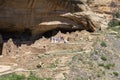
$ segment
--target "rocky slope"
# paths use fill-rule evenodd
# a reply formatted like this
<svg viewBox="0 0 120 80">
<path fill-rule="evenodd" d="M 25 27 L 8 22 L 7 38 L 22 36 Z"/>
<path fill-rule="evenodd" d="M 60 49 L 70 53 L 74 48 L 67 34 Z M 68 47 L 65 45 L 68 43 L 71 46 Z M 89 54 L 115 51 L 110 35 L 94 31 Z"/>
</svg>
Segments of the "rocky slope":
<svg viewBox="0 0 120 80">
<path fill-rule="evenodd" d="M 120 68 L 119 70 L 120 64 L 119 65 L 120 57 L 120 44 L 119 46 L 120 38 L 120 33 L 119 29 L 120 27 L 116 27 L 116 30 L 114 27 L 113 30 L 109 29 L 108 29 L 104 31 L 99 31 L 94 33 L 90 33 L 86 31 L 82 31 L 80 32 L 78 31 L 70 33 L 64 34 L 59 32 L 57 35 L 53 36 L 55 39 L 55 37 L 59 37 L 60 35 L 68 38 L 69 42 L 67 43 L 62 42 L 58 43 L 51 43 L 49 39 L 45 38 L 42 38 L 36 41 L 35 42 L 35 43 L 31 45 L 23 44 L 21 46 L 17 47 L 13 42 L 11 39 L 3 45 L 3 53 L 4 51 L 3 58 L 1 55 L 0 60 L 0 75 L 3 75 L 15 72 L 15 73 L 20 75 L 23 74 L 27 76 L 32 72 L 37 76 L 44 79 L 49 78 L 51 78 L 51 80 L 89 80 L 87 79 L 94 80 L 119 80 L 120 78 Z"/>
</svg>

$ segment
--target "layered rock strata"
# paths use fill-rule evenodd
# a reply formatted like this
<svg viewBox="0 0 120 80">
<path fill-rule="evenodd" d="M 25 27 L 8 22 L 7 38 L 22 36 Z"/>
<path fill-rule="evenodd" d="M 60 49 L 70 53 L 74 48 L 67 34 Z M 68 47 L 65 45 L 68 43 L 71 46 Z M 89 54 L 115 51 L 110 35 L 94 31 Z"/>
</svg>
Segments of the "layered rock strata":
<svg viewBox="0 0 120 80">
<path fill-rule="evenodd" d="M 87 4 L 87 0 L 64 0 L 66 1 L 60 0 L 23 0 L 0 0 L 0 31 L 3 32 L 24 32 L 26 29 L 31 31 L 31 32 L 33 36 L 36 35 L 41 34 L 50 30 L 59 29 L 64 29 L 73 30 L 77 29 L 80 30 L 85 29 L 89 31 L 94 31 L 98 29 L 100 29 L 101 25 L 99 22 L 103 21 L 103 18 L 100 17 L 91 11 L 91 10 Z M 67 13 L 72 14 L 66 16 Z M 77 16 L 76 14 L 77 12 Z M 95 19 L 97 20 L 94 20 Z"/>
</svg>

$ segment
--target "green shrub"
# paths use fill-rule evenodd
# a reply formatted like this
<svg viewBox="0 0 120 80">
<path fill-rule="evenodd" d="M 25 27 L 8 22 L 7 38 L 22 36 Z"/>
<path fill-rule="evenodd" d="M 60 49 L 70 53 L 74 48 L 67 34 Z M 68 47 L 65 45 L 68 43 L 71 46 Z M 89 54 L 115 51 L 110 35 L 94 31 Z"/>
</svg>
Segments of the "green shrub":
<svg viewBox="0 0 120 80">
<path fill-rule="evenodd" d="M 118 12 L 113 15 L 117 18 L 120 18 L 120 13 Z"/>
<path fill-rule="evenodd" d="M 103 70 L 99 71 L 97 74 L 97 77 L 103 77 L 101 76 L 105 75 L 105 71 L 101 71 Z"/>
<path fill-rule="evenodd" d="M 107 45 L 103 40 L 100 45 L 103 47 L 107 47 Z"/>
<path fill-rule="evenodd" d="M 73 62 L 78 60 L 78 55 L 76 55 L 72 57 L 72 60 Z"/>
<path fill-rule="evenodd" d="M 120 22 L 116 20 L 112 19 L 114 20 L 111 20 L 108 24 L 109 27 L 113 27 L 118 26 L 120 25 Z"/>
<path fill-rule="evenodd" d="M 82 77 L 78 77 L 77 80 L 84 80 L 84 78 Z"/>
<path fill-rule="evenodd" d="M 104 65 L 105 64 L 102 63 L 98 64 L 99 66 L 103 67 Z"/>
<path fill-rule="evenodd" d="M 31 72 L 27 79 L 28 80 L 42 80 L 37 77 Z"/>
<path fill-rule="evenodd" d="M 41 78 L 37 77 L 31 72 L 29 76 L 27 77 L 26 77 L 23 75 L 18 75 L 14 73 L 6 75 L 0 77 L 0 80 L 52 80 L 52 78 Z"/>
<path fill-rule="evenodd" d="M 101 58 L 104 62 L 105 61 L 108 59 L 104 56 L 101 56 Z"/>
<path fill-rule="evenodd" d="M 115 66 L 115 64 L 108 64 L 104 65 L 105 70 L 106 69 L 110 69 L 110 68 Z"/>
<path fill-rule="evenodd" d="M 40 78 L 36 76 L 34 76 L 36 75 L 31 72 L 27 79 L 28 80 L 52 80 L 52 78 Z"/>
<path fill-rule="evenodd" d="M 12 74 L 11 74 L 3 76 L 0 77 L 0 80 L 25 80 L 25 76 L 23 75 L 18 75 L 14 73 Z"/>
<path fill-rule="evenodd" d="M 109 69 L 115 66 L 115 64 L 109 64 L 111 63 L 107 64 L 101 63 L 97 65 L 101 66 L 99 67 L 104 67 L 105 69 Z"/>
<path fill-rule="evenodd" d="M 115 76 L 119 76 L 119 73 L 117 72 L 113 72 L 114 77 Z"/>
</svg>

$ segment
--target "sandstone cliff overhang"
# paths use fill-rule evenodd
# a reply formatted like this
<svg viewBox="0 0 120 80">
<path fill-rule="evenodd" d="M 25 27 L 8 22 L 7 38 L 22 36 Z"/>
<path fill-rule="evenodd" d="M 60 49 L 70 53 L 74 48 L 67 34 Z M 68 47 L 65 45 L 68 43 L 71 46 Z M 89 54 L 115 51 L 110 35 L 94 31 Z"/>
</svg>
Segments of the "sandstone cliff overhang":
<svg viewBox="0 0 120 80">
<path fill-rule="evenodd" d="M 36 35 L 41 34 L 47 31 L 54 29 L 60 29 L 58 28 L 67 29 L 76 29 L 81 30 L 85 29 L 89 31 L 93 31 L 97 30 L 101 28 L 102 18 L 97 15 L 91 11 L 91 10 L 87 4 L 86 5 L 86 0 L 49 0 L 0 0 L 0 31 L 3 32 L 11 32 L 15 31 L 20 32 L 25 30 L 28 29 L 31 31 L 32 35 Z"/>
</svg>

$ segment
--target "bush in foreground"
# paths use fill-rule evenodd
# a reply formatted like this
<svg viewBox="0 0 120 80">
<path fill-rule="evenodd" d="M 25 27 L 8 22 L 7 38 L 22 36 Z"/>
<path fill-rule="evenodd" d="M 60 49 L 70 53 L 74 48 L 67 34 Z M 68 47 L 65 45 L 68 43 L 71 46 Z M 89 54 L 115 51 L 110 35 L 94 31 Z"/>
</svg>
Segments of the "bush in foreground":
<svg viewBox="0 0 120 80">
<path fill-rule="evenodd" d="M 23 75 L 18 75 L 14 73 L 6 75 L 3 76 L 0 76 L 0 80 L 53 80 L 50 78 L 41 78 L 37 77 L 32 73 L 27 77 L 26 77 Z"/>
</svg>

